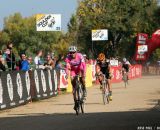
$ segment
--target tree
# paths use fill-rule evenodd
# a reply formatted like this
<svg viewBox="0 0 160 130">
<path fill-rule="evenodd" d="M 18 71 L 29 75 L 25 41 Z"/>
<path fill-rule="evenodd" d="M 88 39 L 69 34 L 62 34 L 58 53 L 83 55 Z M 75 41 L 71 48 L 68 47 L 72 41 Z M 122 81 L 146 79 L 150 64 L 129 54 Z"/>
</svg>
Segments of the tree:
<svg viewBox="0 0 160 130">
<path fill-rule="evenodd" d="M 98 52 L 103 51 L 109 55 L 113 56 L 118 55 L 126 55 L 126 50 L 130 47 L 130 43 L 132 43 L 135 38 L 137 33 L 141 32 L 145 33 L 149 33 L 153 32 L 156 28 L 156 22 L 153 20 L 154 16 L 154 12 L 156 11 L 157 7 L 157 1 L 155 0 L 131 0 L 133 1 L 127 0 L 124 1 L 120 0 L 111 0 L 113 1 L 107 0 L 83 0 L 79 2 L 79 6 L 77 10 L 77 17 L 79 22 L 80 22 L 79 26 L 79 30 L 78 41 L 81 41 L 82 46 L 84 46 L 88 49 L 91 48 L 92 43 L 91 42 L 91 30 L 94 29 L 108 29 L 109 31 L 109 40 L 105 42 L 96 42 L 95 47 L 96 49 L 99 48 L 104 48 L 104 50 L 99 49 Z"/>
<path fill-rule="evenodd" d="M 36 31 L 36 20 L 35 16 L 27 17 L 28 18 L 23 18 L 20 13 L 15 13 L 15 14 L 5 18 L 4 23 L 4 28 L 2 31 L 0 39 L 0 43 L 5 44 L 9 41 L 12 41 L 14 44 L 15 50 L 17 53 L 17 54 L 22 51 L 24 51 L 28 54 L 31 55 L 35 53 L 38 49 L 43 49 L 45 53 L 52 52 L 54 51 L 53 44 L 56 44 L 59 40 L 59 39 L 63 34 L 60 32 L 40 32 Z"/>
</svg>

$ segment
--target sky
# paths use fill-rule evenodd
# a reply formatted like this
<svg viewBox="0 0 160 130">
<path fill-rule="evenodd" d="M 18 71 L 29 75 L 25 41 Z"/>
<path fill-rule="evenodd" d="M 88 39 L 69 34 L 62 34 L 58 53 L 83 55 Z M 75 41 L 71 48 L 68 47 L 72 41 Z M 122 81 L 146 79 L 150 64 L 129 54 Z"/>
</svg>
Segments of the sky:
<svg viewBox="0 0 160 130">
<path fill-rule="evenodd" d="M 15 13 L 19 12 L 24 17 L 28 17 L 37 14 L 41 13 L 46 14 L 61 14 L 62 16 L 62 31 L 67 31 L 67 25 L 69 21 L 72 14 L 74 14 L 78 5 L 78 0 L 0 0 L 0 30 L 4 29 L 3 28 L 4 20 L 4 18 L 10 16 L 8 15 L 12 15 Z"/>
</svg>

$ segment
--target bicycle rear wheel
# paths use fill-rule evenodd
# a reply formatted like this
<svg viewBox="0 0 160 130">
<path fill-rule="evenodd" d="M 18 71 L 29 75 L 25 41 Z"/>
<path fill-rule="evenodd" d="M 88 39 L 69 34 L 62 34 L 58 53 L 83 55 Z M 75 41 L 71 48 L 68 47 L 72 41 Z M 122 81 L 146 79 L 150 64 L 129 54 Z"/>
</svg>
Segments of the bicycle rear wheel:
<svg viewBox="0 0 160 130">
<path fill-rule="evenodd" d="M 79 107 L 79 103 L 78 102 L 80 101 L 77 101 L 76 105 L 76 109 L 75 112 L 76 110 L 76 115 L 79 115 L 79 109 L 80 111 Z"/>
<path fill-rule="evenodd" d="M 75 107 L 76 115 L 79 115 L 80 109 L 80 104 L 79 100 L 80 102 L 79 97 L 79 84 L 80 83 L 76 82 L 75 93 L 74 91 L 75 96 L 74 94 L 75 97 L 74 98 L 76 99 L 75 103 Z"/>
<path fill-rule="evenodd" d="M 81 103 L 81 111 L 83 115 L 85 111 L 85 104 L 83 100 Z"/>
<path fill-rule="evenodd" d="M 85 108 L 84 96 L 82 88 L 82 85 L 79 85 L 79 98 L 81 110 L 82 114 L 84 114 Z"/>
</svg>

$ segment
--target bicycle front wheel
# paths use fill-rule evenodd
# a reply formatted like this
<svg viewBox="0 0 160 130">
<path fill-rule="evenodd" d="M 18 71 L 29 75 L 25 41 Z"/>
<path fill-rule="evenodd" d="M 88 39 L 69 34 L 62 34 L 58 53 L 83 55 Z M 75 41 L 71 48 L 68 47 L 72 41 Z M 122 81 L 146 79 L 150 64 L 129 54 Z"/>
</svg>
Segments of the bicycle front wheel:
<svg viewBox="0 0 160 130">
<path fill-rule="evenodd" d="M 109 103 L 109 95 L 108 97 L 109 94 L 107 92 L 106 83 L 105 83 L 103 84 L 102 85 L 102 92 L 103 104 L 105 105 Z"/>
</svg>

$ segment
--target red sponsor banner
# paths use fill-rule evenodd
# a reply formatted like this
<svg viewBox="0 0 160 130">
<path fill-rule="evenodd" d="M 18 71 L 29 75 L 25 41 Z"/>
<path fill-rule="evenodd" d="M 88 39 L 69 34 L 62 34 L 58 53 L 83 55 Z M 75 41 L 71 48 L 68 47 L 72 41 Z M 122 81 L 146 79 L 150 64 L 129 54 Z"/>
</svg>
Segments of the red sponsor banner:
<svg viewBox="0 0 160 130">
<path fill-rule="evenodd" d="M 113 83 L 118 83 L 122 81 L 122 75 L 121 70 L 122 70 L 121 66 L 112 66 L 111 69 L 112 78 L 111 81 Z M 140 78 L 142 75 L 142 66 L 140 65 L 134 65 L 130 67 L 129 75 L 129 79 Z M 67 88 L 68 86 L 68 80 L 66 78 L 66 74 L 64 70 L 60 70 L 60 88 Z M 95 77 L 96 67 L 96 66 L 94 63 L 92 66 L 92 81 L 96 81 L 95 80 L 97 81 Z"/>
<path fill-rule="evenodd" d="M 137 33 L 137 38 L 136 49 L 135 58 L 134 56 L 135 60 L 146 60 L 146 54 L 148 47 L 146 43 L 146 42 L 148 39 L 148 34 L 140 33 L 138 35 Z"/>
<path fill-rule="evenodd" d="M 135 72 L 136 70 L 136 77 L 139 78 L 142 76 L 142 66 L 140 65 L 135 65 L 136 68 Z"/>
<path fill-rule="evenodd" d="M 121 82 L 122 78 L 121 71 L 121 67 L 119 66 L 117 67 L 111 67 L 111 71 L 112 77 L 111 82 L 112 82 L 116 83 Z"/>
<path fill-rule="evenodd" d="M 140 54 L 139 55 L 137 51 L 136 53 L 135 58 L 135 60 L 146 60 L 146 53 Z"/>
<path fill-rule="evenodd" d="M 136 78 L 135 67 L 136 66 L 131 66 L 130 69 L 128 76 L 129 76 L 129 79 L 133 79 Z"/>
<path fill-rule="evenodd" d="M 67 88 L 68 86 L 68 81 L 66 77 L 67 76 L 65 70 L 60 70 L 60 88 Z"/>
<path fill-rule="evenodd" d="M 140 78 L 142 74 L 142 66 L 140 65 L 134 65 L 130 67 L 130 70 L 128 74 L 129 78 L 129 79 Z M 119 67 L 111 67 L 112 78 L 111 82 L 114 83 L 118 83 L 122 81 L 122 75 L 121 70 L 122 70 L 121 66 L 117 66 Z"/>
<path fill-rule="evenodd" d="M 129 79 L 140 78 L 142 75 L 142 66 L 140 65 L 134 65 L 130 67 L 129 75 Z"/>
<path fill-rule="evenodd" d="M 139 33 L 138 35 L 137 33 L 137 44 L 146 44 L 146 42 L 148 39 L 148 34 L 143 33 Z"/>
</svg>

